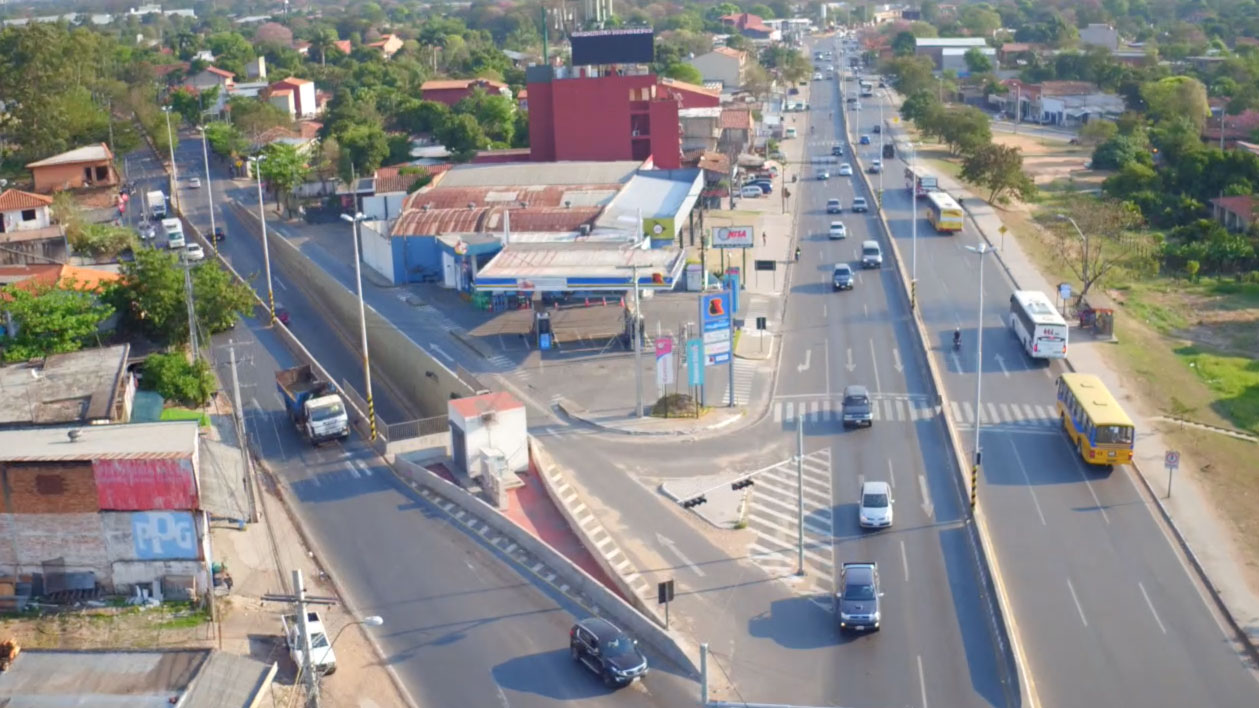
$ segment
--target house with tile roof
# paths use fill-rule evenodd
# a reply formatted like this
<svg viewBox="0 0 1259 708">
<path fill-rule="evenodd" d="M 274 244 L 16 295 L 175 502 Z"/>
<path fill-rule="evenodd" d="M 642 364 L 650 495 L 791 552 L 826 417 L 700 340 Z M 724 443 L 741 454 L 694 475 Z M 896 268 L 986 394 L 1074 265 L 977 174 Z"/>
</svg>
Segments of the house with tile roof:
<svg viewBox="0 0 1259 708">
<path fill-rule="evenodd" d="M 452 107 L 462 99 L 467 97 L 479 88 L 492 95 L 497 94 L 511 98 L 511 91 L 505 83 L 491 79 L 477 78 L 467 79 L 442 79 L 425 81 L 421 86 L 421 99 L 439 102 Z"/>
<path fill-rule="evenodd" d="M 311 80 L 291 77 L 272 83 L 268 88 L 267 95 L 268 101 L 285 111 L 295 120 L 299 120 L 314 117 L 318 112 L 315 85 Z"/>
<path fill-rule="evenodd" d="M 727 15 L 720 18 L 721 23 L 725 26 L 751 40 L 771 41 L 781 39 L 781 33 L 766 25 L 762 17 L 749 13 L 743 13 Z"/>
<path fill-rule="evenodd" d="M 209 65 L 202 71 L 190 77 L 185 81 L 185 85 L 200 91 L 212 88 L 218 88 L 221 95 L 225 95 L 235 88 L 235 73 Z"/>
<path fill-rule="evenodd" d="M 50 264 L 0 265 L 0 287 L 11 285 L 33 292 L 39 288 L 56 287 L 93 292 L 98 292 L 106 286 L 118 281 L 121 277 L 117 272 L 62 264 Z"/>
<path fill-rule="evenodd" d="M 62 262 L 66 260 L 68 250 L 62 226 L 53 223 L 50 209 L 52 197 L 13 189 L 0 192 L 0 264 L 15 265 Z"/>
<path fill-rule="evenodd" d="M 699 71 L 705 83 L 720 83 L 726 90 L 737 90 L 742 84 L 743 78 L 747 65 L 747 55 L 745 51 L 733 49 L 728 47 L 717 47 L 713 51 L 691 58 L 687 62 Z"/>
<path fill-rule="evenodd" d="M 26 168 L 31 171 L 34 182 L 34 191 L 45 194 L 62 190 L 116 186 L 120 181 L 114 165 L 114 157 L 105 142 L 81 147 L 26 164 Z"/>
<path fill-rule="evenodd" d="M 381 52 L 383 58 L 389 59 L 403 47 L 403 40 L 394 34 L 384 34 L 379 40 L 363 45 L 368 48 L 375 49 Z"/>
<path fill-rule="evenodd" d="M 1259 110 L 1248 109 L 1237 115 L 1228 115 L 1222 106 L 1217 109 L 1213 107 L 1211 116 L 1204 125 L 1201 136 L 1203 140 L 1209 144 L 1218 145 L 1223 130 L 1223 139 L 1226 147 L 1234 144 L 1239 141 L 1252 140 L 1259 131 Z"/>
<path fill-rule="evenodd" d="M 1212 218 L 1233 232 L 1246 232 L 1259 222 L 1259 197 L 1252 195 L 1243 195 L 1239 196 L 1222 197 L 1210 200 L 1212 208 Z"/>
</svg>

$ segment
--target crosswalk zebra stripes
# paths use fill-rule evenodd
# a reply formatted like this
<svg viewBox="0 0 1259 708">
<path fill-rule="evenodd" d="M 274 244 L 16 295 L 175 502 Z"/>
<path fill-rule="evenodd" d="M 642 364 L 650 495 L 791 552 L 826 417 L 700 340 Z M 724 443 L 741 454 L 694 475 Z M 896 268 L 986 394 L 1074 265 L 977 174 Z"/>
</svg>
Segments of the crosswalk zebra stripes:
<svg viewBox="0 0 1259 708">
<path fill-rule="evenodd" d="M 1057 410 L 1052 404 L 986 403 L 978 411 L 970 401 L 948 401 L 948 411 L 954 421 L 962 428 L 973 427 L 977 421 L 980 426 L 999 426 L 1010 429 L 1052 429 L 1058 426 Z M 870 403 L 875 422 L 914 422 L 932 419 L 943 411 L 943 407 L 933 403 L 925 396 L 898 396 L 874 394 Z M 800 419 L 806 423 L 821 422 L 840 422 L 842 418 L 842 399 L 838 397 L 777 399 L 774 403 L 773 420 L 777 423 L 793 423 Z"/>
<path fill-rule="evenodd" d="M 748 558 L 753 563 L 826 609 L 830 609 L 835 572 L 831 458 L 830 448 L 825 448 L 804 456 L 802 463 L 803 483 L 798 489 L 795 458 L 786 460 L 755 475 L 755 484 L 749 497 L 746 521 L 754 536 L 748 547 Z M 803 582 L 794 575 L 797 563 L 798 515 L 798 495 L 804 496 L 804 563 L 806 572 Z"/>
</svg>

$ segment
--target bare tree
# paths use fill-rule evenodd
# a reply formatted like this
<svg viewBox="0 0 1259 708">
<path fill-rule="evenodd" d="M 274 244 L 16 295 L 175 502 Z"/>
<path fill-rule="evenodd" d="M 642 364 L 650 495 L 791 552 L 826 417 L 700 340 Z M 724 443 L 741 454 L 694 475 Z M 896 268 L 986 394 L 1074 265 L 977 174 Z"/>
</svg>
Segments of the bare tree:
<svg viewBox="0 0 1259 708">
<path fill-rule="evenodd" d="M 1059 255 L 1083 285 L 1078 296 L 1084 298 L 1092 286 L 1117 268 L 1132 262 L 1140 254 L 1139 239 L 1133 232 L 1143 224 L 1139 211 L 1131 204 L 1115 200 L 1099 200 L 1085 195 L 1074 198 L 1048 220 L 1047 225 L 1057 238 Z"/>
</svg>

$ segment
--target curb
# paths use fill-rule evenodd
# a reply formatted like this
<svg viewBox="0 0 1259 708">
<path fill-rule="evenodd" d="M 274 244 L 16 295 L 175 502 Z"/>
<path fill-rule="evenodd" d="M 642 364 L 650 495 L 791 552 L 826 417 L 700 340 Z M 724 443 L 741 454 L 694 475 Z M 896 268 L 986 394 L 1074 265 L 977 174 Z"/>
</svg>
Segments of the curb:
<svg viewBox="0 0 1259 708">
<path fill-rule="evenodd" d="M 1007 705 L 1024 705 L 1033 708 L 1039 705 L 1033 681 L 1026 667 L 1017 629 L 991 541 L 991 537 L 981 511 L 975 510 L 968 525 L 974 564 L 989 607 L 989 631 L 995 646 L 1004 657 L 1000 664 Z M 912 331 L 919 341 L 915 351 L 927 369 L 938 402 L 943 402 L 945 388 L 939 371 L 929 352 L 927 331 L 919 309 L 911 308 Z M 969 491 L 970 481 L 964 472 L 970 468 L 954 423 L 946 411 L 940 419 L 954 456 L 954 482 L 960 491 Z M 907 307 L 910 303 L 909 278 L 895 238 L 881 202 L 876 210 L 879 227 L 891 251 L 900 285 L 898 289 Z M 858 151 L 854 151 L 853 159 L 869 194 L 876 194 Z M 844 138 L 852 144 L 849 119 L 846 112 L 843 119 Z"/>
<path fill-rule="evenodd" d="M 692 437 L 700 433 L 715 431 L 729 427 L 736 422 L 749 420 L 748 416 L 732 417 L 718 423 L 712 424 L 689 431 L 673 430 L 629 430 L 610 426 L 591 420 L 584 411 L 580 413 L 574 412 L 577 408 L 573 403 L 562 397 L 553 403 L 563 416 L 597 429 L 603 432 L 628 436 L 647 437 Z"/>
</svg>

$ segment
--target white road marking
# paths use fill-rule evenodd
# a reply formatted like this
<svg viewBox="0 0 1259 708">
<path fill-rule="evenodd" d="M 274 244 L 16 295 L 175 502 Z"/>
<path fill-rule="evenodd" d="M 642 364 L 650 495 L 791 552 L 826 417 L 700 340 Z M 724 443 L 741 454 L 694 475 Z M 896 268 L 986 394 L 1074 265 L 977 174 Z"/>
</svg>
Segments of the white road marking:
<svg viewBox="0 0 1259 708">
<path fill-rule="evenodd" d="M 829 338 L 824 341 L 824 361 L 825 383 L 824 393 L 829 396 L 831 391 L 829 368 Z"/>
<path fill-rule="evenodd" d="M 903 373 L 903 367 L 900 356 L 898 348 L 893 348 L 894 368 L 899 373 Z"/>
<path fill-rule="evenodd" d="M 1076 468 L 1094 500 L 1097 508 L 1100 512 L 1105 523 L 1109 526 L 1109 517 L 1099 498 L 1096 494 L 1084 470 L 1081 468 L 1084 463 L 1078 459 L 1076 462 Z"/>
<path fill-rule="evenodd" d="M 921 507 L 928 518 L 933 520 L 933 506 L 931 502 L 926 479 L 924 474 L 919 474 L 918 477 L 920 490 L 923 500 Z"/>
<path fill-rule="evenodd" d="M 345 467 L 355 479 L 360 478 L 359 472 L 355 466 L 349 463 L 346 463 Z"/>
<path fill-rule="evenodd" d="M 288 287 L 284 285 L 283 281 L 278 278 L 273 278 L 273 283 L 278 289 L 283 291 L 287 291 Z"/>
<path fill-rule="evenodd" d="M 672 540 L 657 532 L 656 536 L 659 543 L 667 548 L 686 566 L 700 577 L 704 577 L 705 573 L 679 550 Z"/>
<path fill-rule="evenodd" d="M 874 374 L 876 390 L 882 391 L 880 380 L 877 368 L 877 360 L 873 340 L 868 340 L 872 357 L 872 366 Z"/>
<path fill-rule="evenodd" d="M 922 708 L 928 708 L 927 695 L 927 690 L 925 684 L 925 679 L 921 655 L 917 655 L 917 664 L 922 702 Z"/>
<path fill-rule="evenodd" d="M 1138 581 L 1139 588 L 1153 616 L 1161 631 L 1167 635 L 1167 631 L 1158 614 L 1148 594 L 1141 581 Z"/>
<path fill-rule="evenodd" d="M 893 467 L 892 463 L 890 459 L 888 459 L 887 463 L 888 469 L 889 484 L 895 489 L 895 480 L 893 472 Z"/>
<path fill-rule="evenodd" d="M 453 363 L 455 360 L 448 354 L 437 345 L 435 344 L 430 344 L 429 348 L 441 356 L 448 361 Z"/>
<path fill-rule="evenodd" d="M 903 570 L 906 583 L 909 583 L 909 566 L 907 556 L 907 552 L 904 540 L 900 540 L 900 545 Z"/>
<path fill-rule="evenodd" d="M 797 365 L 797 370 L 799 374 L 809 369 L 811 362 L 811 349 L 806 349 L 806 355 L 802 364 Z"/>
<path fill-rule="evenodd" d="M 855 370 L 856 366 L 853 359 L 853 355 L 851 347 L 847 349 L 847 361 L 846 368 L 850 373 Z"/>
<path fill-rule="evenodd" d="M 1010 444 L 1015 454 L 1016 461 L 1022 474 L 1042 524 L 1047 526 L 1045 518 L 1034 488 L 1018 450 L 1018 447 L 1011 438 Z"/>
<path fill-rule="evenodd" d="M 1081 619 L 1084 626 L 1088 627 L 1088 622 L 1086 618 L 1080 602 L 1070 578 L 1067 578 L 1067 583 L 1072 597 L 1076 606 Z"/>
<path fill-rule="evenodd" d="M 1002 371 L 1006 378 L 1010 378 L 1010 374 L 1005 365 L 1003 356 L 999 354 L 995 354 L 994 358 Z"/>
</svg>

